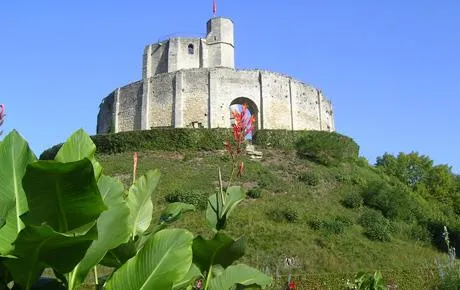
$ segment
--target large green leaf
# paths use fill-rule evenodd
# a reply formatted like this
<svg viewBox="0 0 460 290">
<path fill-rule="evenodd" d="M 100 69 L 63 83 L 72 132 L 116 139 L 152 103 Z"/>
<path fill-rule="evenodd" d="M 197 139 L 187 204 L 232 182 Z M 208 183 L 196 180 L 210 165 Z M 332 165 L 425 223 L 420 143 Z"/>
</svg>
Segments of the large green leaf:
<svg viewBox="0 0 460 290">
<path fill-rule="evenodd" d="M 211 290 L 227 290 L 232 288 L 233 286 L 238 285 L 249 286 L 253 287 L 255 286 L 262 287 L 266 286 L 271 283 L 271 278 L 259 271 L 253 268 L 243 264 L 230 266 L 223 271 L 220 275 L 211 279 L 208 289 Z"/>
<path fill-rule="evenodd" d="M 82 258 L 93 240 L 97 238 L 97 229 L 94 227 L 84 235 L 77 236 L 60 233 L 57 232 L 47 225 L 34 226 L 28 224 L 19 234 L 17 239 L 14 243 L 15 249 L 11 254 L 18 258 L 5 260 L 5 263 L 13 277 L 23 288 L 28 289 L 36 280 L 45 267 L 51 267 L 62 273 L 70 272 Z"/>
<path fill-rule="evenodd" d="M 137 245 L 138 245 L 134 240 L 130 238 L 126 243 L 122 244 L 115 248 L 108 251 L 101 261 L 101 264 L 108 267 L 119 268 L 128 261 L 128 260 L 136 255 L 138 250 Z"/>
<path fill-rule="evenodd" d="M 181 281 L 185 277 L 189 270 L 192 262 L 192 247 L 193 235 L 188 231 L 181 229 L 167 229 L 156 233 L 144 246 L 139 253 L 114 273 L 112 277 L 107 281 L 105 289 L 143 290 L 153 289 L 158 290 L 171 289 L 173 285 Z"/>
<path fill-rule="evenodd" d="M 244 249 L 245 247 L 243 237 L 235 241 L 223 232 L 218 232 L 212 240 L 207 240 L 199 236 L 194 239 L 193 244 L 193 262 L 199 267 L 202 272 L 209 272 L 209 270 L 214 265 L 220 265 L 224 267 L 228 267 L 235 261 L 244 255 Z"/>
<path fill-rule="evenodd" d="M 26 166 L 36 160 L 36 158 L 29 148 L 27 142 L 14 130 L 6 136 L 0 146 L 0 255 L 4 255 L 13 249 L 12 243 L 16 238 L 19 232 L 24 226 L 19 217 L 28 210 L 26 198 L 22 185 L 22 179 L 26 171 Z"/>
<path fill-rule="evenodd" d="M 199 269 L 196 265 L 192 263 L 187 273 L 180 282 L 175 283 L 172 288 L 174 290 L 179 290 L 184 289 L 188 286 L 195 280 L 202 275 Z"/>
<path fill-rule="evenodd" d="M 208 198 L 208 204 L 206 212 L 206 219 L 209 226 L 213 229 L 217 231 L 225 228 L 228 219 L 231 213 L 234 209 L 238 203 L 245 199 L 245 194 L 243 189 L 239 186 L 230 186 L 227 190 L 223 195 L 223 201 L 222 201 L 219 193 L 212 195 Z"/>
<path fill-rule="evenodd" d="M 103 202 L 96 183 L 91 162 L 86 158 L 79 161 L 67 163 L 61 163 L 53 161 L 38 161 L 28 166 L 26 173 L 23 179 L 23 185 L 29 206 L 29 211 L 22 216 L 22 220 L 27 224 L 37 225 L 46 224 L 52 227 L 55 231 L 63 233 L 71 231 L 82 234 L 87 230 L 92 227 L 101 213 L 106 207 Z"/>
<path fill-rule="evenodd" d="M 117 179 L 102 175 L 98 182 L 98 186 L 105 203 L 108 207 L 108 210 L 102 213 L 97 220 L 98 239 L 92 242 L 84 257 L 73 270 L 69 275 L 68 280 L 68 289 L 74 289 L 84 281 L 90 270 L 100 262 L 108 250 L 112 249 L 128 241 L 130 234 L 128 223 L 129 209 L 123 198 L 124 187 Z"/>
<path fill-rule="evenodd" d="M 96 147 L 90 137 L 85 133 L 83 129 L 79 129 L 69 137 L 59 150 L 55 157 L 56 161 L 65 163 L 70 162 L 78 161 L 84 158 L 88 158 L 92 163 L 94 168 L 94 172 L 96 180 L 98 180 L 102 172 L 102 167 L 96 160 L 94 156 L 96 151 Z"/>
<path fill-rule="evenodd" d="M 180 218 L 182 214 L 188 212 L 193 211 L 195 210 L 195 206 L 190 204 L 178 202 L 174 202 L 167 205 L 166 209 L 162 212 L 160 219 L 160 223 L 171 223 L 175 221 Z"/>
<path fill-rule="evenodd" d="M 153 204 L 151 198 L 160 178 L 160 174 L 158 170 L 149 170 L 146 174 L 137 179 L 134 184 L 130 187 L 127 199 L 127 202 L 130 209 L 129 223 L 130 223 L 132 237 L 139 236 L 148 229 L 152 220 Z"/>
</svg>

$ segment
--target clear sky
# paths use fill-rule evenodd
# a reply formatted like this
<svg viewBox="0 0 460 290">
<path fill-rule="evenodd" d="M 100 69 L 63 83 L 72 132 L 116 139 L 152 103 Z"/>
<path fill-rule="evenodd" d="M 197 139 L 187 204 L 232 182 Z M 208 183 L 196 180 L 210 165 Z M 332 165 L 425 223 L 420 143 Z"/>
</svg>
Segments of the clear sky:
<svg viewBox="0 0 460 290">
<path fill-rule="evenodd" d="M 460 0 L 417 0 L 355 1 L 323 0 L 319 1 L 299 0 L 280 1 L 244 0 L 217 0 L 217 15 L 233 19 L 235 27 L 236 64 L 238 68 L 261 68 L 283 73 L 320 88 L 333 102 L 337 131 L 355 139 L 361 148 L 360 153 L 374 163 L 376 157 L 386 152 L 392 153 L 417 151 L 430 157 L 437 163 L 447 163 L 453 167 L 454 172 L 460 173 L 460 100 Z M 140 79 L 144 45 L 168 38 L 172 34 L 187 36 L 204 36 L 207 21 L 212 15 L 212 0 L 138 1 L 95 0 L 63 1 L 38 1 L 2 1 L 0 5 L 0 103 L 5 103 L 8 116 L 3 127 L 4 135 L 14 127 L 27 139 L 36 154 L 53 145 L 64 141 L 72 132 L 81 127 L 91 134 L 95 133 L 97 112 L 101 100 L 117 87 Z"/>
</svg>

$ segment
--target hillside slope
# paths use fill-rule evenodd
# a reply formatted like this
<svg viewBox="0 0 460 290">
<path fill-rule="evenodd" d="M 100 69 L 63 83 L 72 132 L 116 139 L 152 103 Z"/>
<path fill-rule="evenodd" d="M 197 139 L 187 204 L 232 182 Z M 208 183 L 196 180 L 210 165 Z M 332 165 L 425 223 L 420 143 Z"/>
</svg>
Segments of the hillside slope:
<svg viewBox="0 0 460 290">
<path fill-rule="evenodd" d="M 227 231 L 234 236 L 245 236 L 247 243 L 247 253 L 244 258 L 246 262 L 274 276 L 281 283 L 286 280 L 284 276 L 291 272 L 310 287 L 320 287 L 327 280 L 338 285 L 344 285 L 344 279 L 352 279 L 355 272 L 381 270 L 388 282 L 399 285 L 399 289 L 427 289 L 435 276 L 435 259 L 442 254 L 431 245 L 429 234 L 415 223 L 400 219 L 390 221 L 384 219 L 385 228 L 378 228 L 373 232 L 366 228 L 366 218 L 377 219 L 384 217 L 365 206 L 361 206 L 362 200 L 358 199 L 357 204 L 353 204 L 353 198 L 361 195 L 370 184 L 377 182 L 394 184 L 394 179 L 368 165 L 367 161 L 349 162 L 327 167 L 298 157 L 293 151 L 263 150 L 264 156 L 262 160 L 247 160 L 244 175 L 232 183 L 241 184 L 248 190 L 248 197 L 230 219 Z M 207 196 L 214 193 L 218 184 L 218 167 L 222 169 L 224 181 L 228 179 L 230 163 L 225 151 L 184 151 L 177 152 L 155 151 L 139 152 L 138 175 L 149 169 L 158 168 L 162 174 L 156 194 L 157 216 L 168 201 L 187 201 L 204 208 Z M 108 175 L 117 176 L 127 185 L 132 179 L 132 152 L 110 155 L 99 154 L 98 158 Z M 181 227 L 186 227 L 196 234 L 208 235 L 203 209 L 185 216 L 174 225 Z M 284 261 L 286 257 L 294 258 L 294 265 L 286 268 Z"/>
</svg>

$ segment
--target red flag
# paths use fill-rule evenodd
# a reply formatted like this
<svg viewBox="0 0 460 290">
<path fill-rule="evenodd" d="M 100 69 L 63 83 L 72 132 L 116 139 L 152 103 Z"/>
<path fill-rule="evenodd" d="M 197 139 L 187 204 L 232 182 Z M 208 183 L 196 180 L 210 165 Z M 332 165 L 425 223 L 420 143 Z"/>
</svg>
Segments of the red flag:
<svg viewBox="0 0 460 290">
<path fill-rule="evenodd" d="M 213 15 L 215 18 L 216 14 L 216 7 L 217 9 L 216 4 L 216 0 L 213 0 Z"/>
</svg>

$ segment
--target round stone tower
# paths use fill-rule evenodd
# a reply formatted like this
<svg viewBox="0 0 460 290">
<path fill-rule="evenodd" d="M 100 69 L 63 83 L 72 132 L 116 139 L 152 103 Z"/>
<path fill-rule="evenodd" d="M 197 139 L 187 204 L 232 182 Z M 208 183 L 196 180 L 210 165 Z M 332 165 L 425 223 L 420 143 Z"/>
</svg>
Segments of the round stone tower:
<svg viewBox="0 0 460 290">
<path fill-rule="evenodd" d="M 207 30 L 206 43 L 208 46 L 208 67 L 224 67 L 233 68 L 235 67 L 234 56 L 234 33 L 233 22 L 231 19 L 219 17 L 211 18 L 207 23 Z"/>
</svg>

